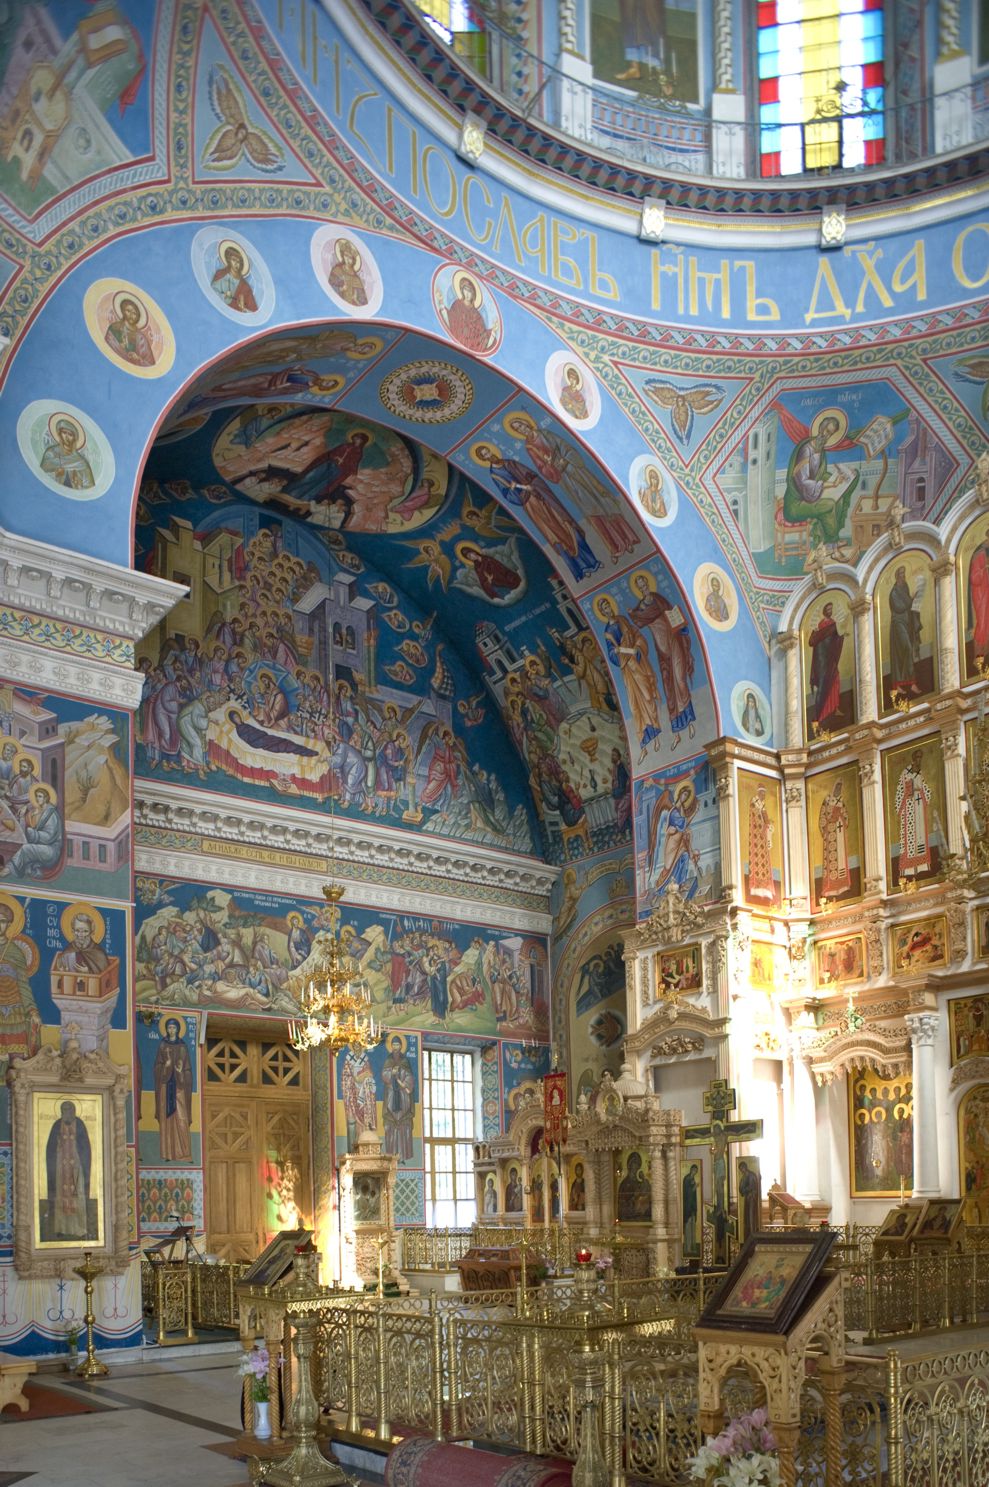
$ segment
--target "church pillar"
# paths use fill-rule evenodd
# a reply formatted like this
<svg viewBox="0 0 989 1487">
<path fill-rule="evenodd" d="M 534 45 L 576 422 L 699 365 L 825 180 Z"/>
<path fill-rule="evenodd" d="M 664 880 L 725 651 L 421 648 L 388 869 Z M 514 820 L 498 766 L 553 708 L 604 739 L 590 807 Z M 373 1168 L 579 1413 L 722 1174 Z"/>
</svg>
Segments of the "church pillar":
<svg viewBox="0 0 989 1487">
<path fill-rule="evenodd" d="M 973 127 L 971 83 L 973 66 L 972 58 L 962 47 L 959 0 L 938 0 L 938 55 L 934 69 L 934 117 L 935 151 L 939 154 L 963 147 L 972 141 Z"/>
<path fill-rule="evenodd" d="M 940 1019 L 938 1013 L 925 1012 L 906 1015 L 905 1019 L 911 1036 L 913 1063 L 913 1117 L 914 1151 L 913 1194 L 917 1199 L 940 1196 L 938 1144 L 938 1116 L 935 1073 L 934 1042 Z"/>
<path fill-rule="evenodd" d="M 672 1265 L 682 1262 L 681 1238 L 682 1230 L 682 1216 L 680 1204 L 681 1187 L 679 1162 L 681 1147 L 671 1142 L 667 1142 L 663 1149 L 663 1159 L 666 1171 L 667 1206 L 666 1215 L 668 1231 L 667 1264 Z"/>
<path fill-rule="evenodd" d="M 861 723 L 875 719 L 877 715 L 877 693 L 875 683 L 874 644 L 874 631 L 872 623 L 872 605 L 869 598 L 861 596 L 853 601 L 851 607 L 854 618 L 857 688 L 856 693 L 857 722 Z"/>
<path fill-rule="evenodd" d="M 877 748 L 871 747 L 866 755 L 859 759 L 858 767 L 862 806 L 863 870 L 863 887 L 866 895 L 880 891 L 883 883 L 885 868 L 885 836 L 882 806 L 882 791 Z"/>
<path fill-rule="evenodd" d="M 964 856 L 965 848 L 962 805 L 966 787 L 964 765 L 961 749 L 961 725 L 955 720 L 942 730 L 942 750 L 944 759 L 947 850 L 951 855 Z"/>
<path fill-rule="evenodd" d="M 779 643 L 784 655 L 785 669 L 785 741 L 788 748 L 799 747 L 803 742 L 803 710 L 801 706 L 800 670 L 798 645 L 799 635 L 795 632 L 779 635 Z"/>
<path fill-rule="evenodd" d="M 805 804 L 804 779 L 807 763 L 807 753 L 801 750 L 799 754 L 787 754 L 782 758 L 783 772 L 789 891 L 784 894 L 784 900 L 789 900 L 791 909 L 806 911 L 809 904 L 809 890 L 807 852 L 805 833 Z"/>
<path fill-rule="evenodd" d="M 954 585 L 954 559 L 946 553 L 932 565 L 936 583 L 939 671 L 940 690 L 944 692 L 959 686 L 959 656 Z"/>
<path fill-rule="evenodd" d="M 820 1203 L 821 1199 L 819 1180 L 817 1140 L 817 1094 L 812 1071 L 803 1050 L 803 1040 L 799 1034 L 791 1034 L 789 1045 L 791 1085 L 791 1110 L 785 1133 L 787 1164 L 787 1189 L 804 1204 Z"/>
</svg>

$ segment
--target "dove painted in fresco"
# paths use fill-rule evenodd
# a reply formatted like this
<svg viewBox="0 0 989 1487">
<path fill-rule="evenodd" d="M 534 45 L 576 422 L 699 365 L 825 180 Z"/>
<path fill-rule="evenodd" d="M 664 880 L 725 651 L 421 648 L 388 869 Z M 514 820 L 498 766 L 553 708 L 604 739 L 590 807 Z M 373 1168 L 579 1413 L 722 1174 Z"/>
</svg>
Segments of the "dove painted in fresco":
<svg viewBox="0 0 989 1487">
<path fill-rule="evenodd" d="M 671 410 L 671 421 L 674 432 L 683 445 L 688 443 L 693 431 L 694 415 L 714 412 L 720 407 L 725 395 L 725 390 L 713 384 L 702 384 L 682 388 L 662 379 L 651 379 L 644 384 L 644 391 L 659 407 Z"/>
<path fill-rule="evenodd" d="M 249 121 L 245 96 L 228 69 L 220 63 L 211 68 L 208 87 L 210 104 L 220 123 L 207 140 L 202 153 L 203 168 L 219 171 L 233 170 L 246 154 L 250 166 L 266 173 L 275 173 L 284 169 L 285 161 L 284 149 L 271 134 Z"/>
</svg>

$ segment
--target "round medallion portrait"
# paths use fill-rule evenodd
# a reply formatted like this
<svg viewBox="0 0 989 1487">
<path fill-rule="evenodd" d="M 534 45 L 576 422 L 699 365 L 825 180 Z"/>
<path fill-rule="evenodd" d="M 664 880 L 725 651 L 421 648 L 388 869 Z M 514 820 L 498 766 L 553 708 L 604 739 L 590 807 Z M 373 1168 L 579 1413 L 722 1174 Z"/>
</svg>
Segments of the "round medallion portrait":
<svg viewBox="0 0 989 1487">
<path fill-rule="evenodd" d="M 679 497 L 676 484 L 672 476 L 654 455 L 646 454 L 636 458 L 629 467 L 628 488 L 653 526 L 666 527 L 672 524 L 677 514 Z"/>
<path fill-rule="evenodd" d="M 320 286 L 335 305 L 348 315 L 373 315 L 380 309 L 383 296 L 383 281 L 376 260 L 364 241 L 348 229 L 333 224 L 317 228 L 310 243 L 310 255 L 312 267 Z"/>
<path fill-rule="evenodd" d="M 251 243 L 238 232 L 231 232 L 228 226 L 204 227 L 194 238 L 191 251 L 193 271 L 199 286 L 210 303 L 228 318 L 243 324 L 263 324 L 271 317 L 275 301 L 274 285 L 266 264 Z"/>
<path fill-rule="evenodd" d="M 545 385 L 553 406 L 570 425 L 583 431 L 597 425 L 601 412 L 601 400 L 597 381 L 587 368 L 570 351 L 562 350 L 553 354 L 547 362 L 545 370 Z"/>
<path fill-rule="evenodd" d="M 41 482 L 54 492 L 74 500 L 87 501 L 99 498 L 111 487 L 115 473 L 115 464 L 112 450 L 104 434 L 86 414 L 71 404 L 40 398 L 27 405 L 18 419 L 17 438 L 19 449 L 27 465 Z"/>
<path fill-rule="evenodd" d="M 82 308 L 87 328 L 97 346 L 115 365 L 132 375 L 145 378 L 157 378 L 170 370 L 175 358 L 175 343 L 170 324 L 153 298 L 135 285 L 117 279 L 105 278 L 94 282 L 86 292 Z"/>
<path fill-rule="evenodd" d="M 708 625 L 719 631 L 727 631 L 733 628 L 738 618 L 738 600 L 734 584 L 723 569 L 712 563 L 706 563 L 699 566 L 694 575 L 693 590 L 698 612 Z"/>
</svg>

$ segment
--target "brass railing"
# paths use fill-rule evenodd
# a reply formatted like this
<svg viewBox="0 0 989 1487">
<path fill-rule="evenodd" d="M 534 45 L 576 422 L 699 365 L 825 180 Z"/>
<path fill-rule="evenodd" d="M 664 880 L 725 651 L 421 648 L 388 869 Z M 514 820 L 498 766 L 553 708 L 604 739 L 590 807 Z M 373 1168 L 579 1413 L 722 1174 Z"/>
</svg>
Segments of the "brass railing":
<svg viewBox="0 0 989 1487">
<path fill-rule="evenodd" d="M 144 1260 L 141 1264 L 142 1304 L 144 1316 L 154 1319 L 157 1343 L 164 1345 L 192 1340 L 197 1326 L 214 1329 L 239 1329 L 239 1315 L 234 1285 L 247 1266 L 238 1262 L 211 1264 L 165 1261 L 151 1262 Z"/>
<path fill-rule="evenodd" d="M 663 1487 L 688 1483 L 688 1463 L 699 1444 L 697 1351 L 689 1338 L 676 1336 L 676 1318 L 657 1315 L 625 1322 L 606 1314 L 585 1322 L 546 1304 L 537 1315 L 461 1313 L 384 1298 L 347 1299 L 346 1304 L 331 1303 L 320 1312 L 317 1348 L 319 1400 L 341 1432 L 373 1434 L 382 1444 L 415 1429 L 441 1441 L 463 1439 L 576 1460 L 581 1431 L 574 1379 L 574 1358 L 588 1349 L 599 1362 L 602 1383 L 598 1420 L 611 1487 L 633 1478 Z M 985 1487 L 989 1479 L 989 1348 L 903 1359 L 893 1349 L 876 1358 L 852 1358 L 843 1369 L 831 1369 L 815 1354 L 807 1359 L 797 1480 L 804 1487 Z M 762 1401 L 758 1386 L 748 1374 L 738 1373 L 722 1391 L 726 1410 L 734 1415 Z"/>
</svg>

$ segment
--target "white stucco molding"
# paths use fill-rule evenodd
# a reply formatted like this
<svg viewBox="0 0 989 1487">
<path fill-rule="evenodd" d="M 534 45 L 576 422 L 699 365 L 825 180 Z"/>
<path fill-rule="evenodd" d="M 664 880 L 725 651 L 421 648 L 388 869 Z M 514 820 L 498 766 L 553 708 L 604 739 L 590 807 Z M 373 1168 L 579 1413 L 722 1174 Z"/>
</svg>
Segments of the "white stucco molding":
<svg viewBox="0 0 989 1487">
<path fill-rule="evenodd" d="M 101 631 L 136 643 L 163 618 L 188 591 L 185 586 L 98 559 L 65 550 L 47 543 L 13 534 L 0 527 L 0 602 L 29 613 Z"/>
<path fill-rule="evenodd" d="M 351 886 L 360 903 L 398 911 L 457 917 L 542 934 L 550 933 L 549 896 L 560 869 L 465 843 L 443 841 L 373 823 L 336 818 L 334 856 L 339 880 Z M 246 856 L 220 856 L 197 850 L 163 851 L 157 847 L 136 847 L 135 864 L 139 871 L 317 897 L 329 871 L 329 819 L 284 804 L 237 799 L 207 791 L 191 790 L 162 781 L 141 779 L 135 786 L 135 827 L 179 832 L 217 842 L 296 853 L 321 859 L 317 869 L 253 862 Z M 533 900 L 532 908 L 493 900 L 491 894 L 525 895 Z M 407 881 L 396 883 L 374 882 L 374 873 L 401 874 Z M 471 895 L 472 883 L 487 890 L 484 898 Z M 437 879 L 436 891 L 418 886 Z"/>
<path fill-rule="evenodd" d="M 143 678 L 141 674 L 106 661 L 82 659 L 75 655 L 46 649 L 38 645 L 0 639 L 0 679 L 37 690 L 60 692 L 84 700 L 135 710 L 141 701 Z"/>
</svg>

